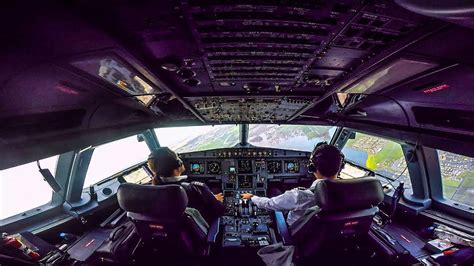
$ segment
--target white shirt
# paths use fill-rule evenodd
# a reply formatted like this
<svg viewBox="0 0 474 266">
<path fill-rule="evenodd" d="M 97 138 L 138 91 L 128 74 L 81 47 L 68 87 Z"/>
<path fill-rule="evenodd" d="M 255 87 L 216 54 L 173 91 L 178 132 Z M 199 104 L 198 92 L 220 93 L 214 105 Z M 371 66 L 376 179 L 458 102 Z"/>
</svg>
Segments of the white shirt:
<svg viewBox="0 0 474 266">
<path fill-rule="evenodd" d="M 314 188 L 319 180 L 315 180 L 309 189 L 296 188 L 286 191 L 282 194 L 278 196 L 270 198 L 264 197 L 253 196 L 251 199 L 254 204 L 259 208 L 270 210 L 279 211 L 289 211 L 288 215 L 287 220 L 288 225 L 291 225 L 304 215 L 305 211 L 310 208 L 316 206 L 314 194 L 310 189 Z"/>
</svg>

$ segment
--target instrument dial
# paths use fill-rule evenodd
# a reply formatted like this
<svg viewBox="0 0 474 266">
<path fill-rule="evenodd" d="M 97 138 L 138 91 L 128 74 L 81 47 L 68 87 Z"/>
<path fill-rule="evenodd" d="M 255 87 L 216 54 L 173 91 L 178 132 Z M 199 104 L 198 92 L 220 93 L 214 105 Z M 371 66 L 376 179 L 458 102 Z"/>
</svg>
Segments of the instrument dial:
<svg viewBox="0 0 474 266">
<path fill-rule="evenodd" d="M 208 163 L 208 173 L 211 174 L 220 174 L 221 172 L 221 166 L 219 162 L 213 161 Z"/>
</svg>

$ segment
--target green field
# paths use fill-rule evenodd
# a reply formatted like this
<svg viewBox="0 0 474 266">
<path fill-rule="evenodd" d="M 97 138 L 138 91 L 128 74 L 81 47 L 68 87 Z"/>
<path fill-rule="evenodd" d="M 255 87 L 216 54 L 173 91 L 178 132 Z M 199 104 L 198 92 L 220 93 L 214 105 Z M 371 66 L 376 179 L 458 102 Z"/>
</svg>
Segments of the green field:
<svg viewBox="0 0 474 266">
<path fill-rule="evenodd" d="M 403 157 L 403 152 L 399 144 L 391 141 L 384 141 L 383 147 L 380 151 L 375 154 L 371 154 L 367 150 L 368 156 L 366 163 L 366 167 L 372 170 L 376 170 L 378 164 L 384 164 L 388 166 L 397 160 Z M 357 140 L 361 141 L 360 138 L 374 138 L 364 134 L 358 133 L 357 139 L 350 139 L 345 145 L 352 148 Z"/>
<path fill-rule="evenodd" d="M 457 188 L 460 185 L 461 181 L 459 181 L 451 179 L 444 178 L 442 181 L 443 181 L 443 185 L 446 186 Z"/>
<path fill-rule="evenodd" d="M 375 155 L 375 160 L 376 164 L 387 161 L 392 161 L 392 162 L 397 160 L 404 156 L 401 147 L 398 143 L 387 141 L 386 141 L 382 150 L 376 154 Z"/>
<path fill-rule="evenodd" d="M 444 186 L 443 187 L 443 196 L 446 198 L 451 199 L 456 191 L 457 188 L 456 187 Z"/>
<path fill-rule="evenodd" d="M 474 170 L 469 170 L 471 171 L 467 171 L 460 174 L 459 177 L 460 178 L 464 179 L 464 181 L 462 185 L 462 187 L 466 188 L 467 187 L 474 187 Z"/>
</svg>

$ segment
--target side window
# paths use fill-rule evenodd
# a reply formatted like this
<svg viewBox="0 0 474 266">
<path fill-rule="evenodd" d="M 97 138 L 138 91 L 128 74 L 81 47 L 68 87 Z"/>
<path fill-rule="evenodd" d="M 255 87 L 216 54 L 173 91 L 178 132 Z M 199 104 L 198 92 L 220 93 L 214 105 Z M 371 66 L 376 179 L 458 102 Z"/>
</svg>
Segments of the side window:
<svg viewBox="0 0 474 266">
<path fill-rule="evenodd" d="M 149 148 L 145 142 L 138 142 L 136 135 L 129 137 L 104 144 L 95 148 L 88 168 L 83 187 L 87 187 L 115 174 L 138 163 L 146 160 L 150 152 Z"/>
<path fill-rule="evenodd" d="M 39 172 L 36 162 L 29 163 L 0 171 L 0 220 L 10 217 L 41 206 L 51 202 L 53 191 L 47 182 L 43 180 L 43 176 Z M 57 161 L 59 156 L 55 156 L 40 160 L 41 168 L 47 168 L 55 175 Z"/>
<path fill-rule="evenodd" d="M 405 183 L 405 187 L 411 188 L 411 183 L 409 173 L 401 145 L 399 143 L 386 139 L 361 133 L 356 133 L 355 139 L 350 139 L 346 144 L 342 150 L 347 160 L 371 170 L 382 176 L 392 179 L 396 179 Z"/>
<path fill-rule="evenodd" d="M 474 158 L 444 151 L 438 150 L 438 157 L 440 165 L 444 198 L 452 200 L 457 202 L 466 204 L 470 206 L 474 206 Z"/>
</svg>

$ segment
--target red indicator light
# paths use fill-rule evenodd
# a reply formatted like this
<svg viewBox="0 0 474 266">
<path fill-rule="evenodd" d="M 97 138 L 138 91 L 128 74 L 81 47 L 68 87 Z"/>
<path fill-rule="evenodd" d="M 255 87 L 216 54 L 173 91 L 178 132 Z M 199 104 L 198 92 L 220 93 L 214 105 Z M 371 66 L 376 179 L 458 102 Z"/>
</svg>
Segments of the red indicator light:
<svg viewBox="0 0 474 266">
<path fill-rule="evenodd" d="M 426 94 L 430 94 L 435 92 L 449 88 L 449 85 L 445 84 L 442 84 L 440 85 L 426 89 L 422 91 L 422 92 Z"/>
</svg>

